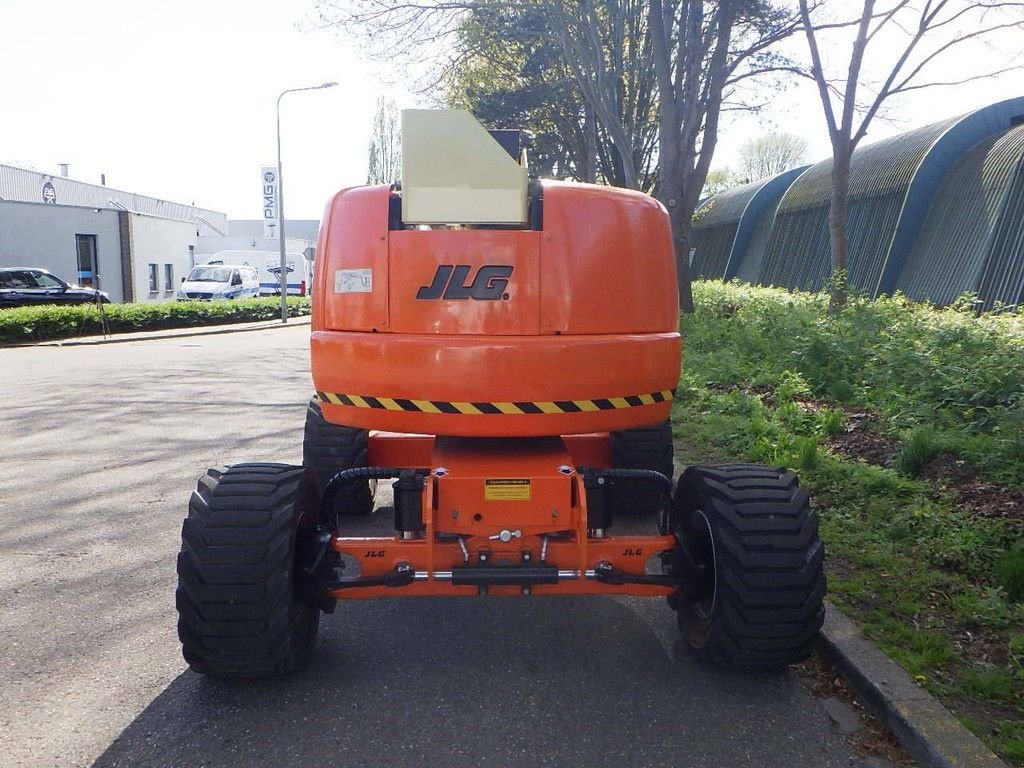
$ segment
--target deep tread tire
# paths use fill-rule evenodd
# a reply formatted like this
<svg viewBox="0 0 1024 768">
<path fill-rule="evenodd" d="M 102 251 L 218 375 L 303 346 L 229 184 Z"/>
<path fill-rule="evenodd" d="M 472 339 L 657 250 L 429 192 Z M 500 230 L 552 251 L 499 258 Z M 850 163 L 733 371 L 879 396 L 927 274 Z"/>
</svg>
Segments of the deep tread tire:
<svg viewBox="0 0 1024 768">
<path fill-rule="evenodd" d="M 350 468 L 367 466 L 368 456 L 368 430 L 334 424 L 324 418 L 319 400 L 313 397 L 307 406 L 303 445 L 303 466 L 315 472 L 322 494 L 329 480 L 338 472 Z M 350 483 L 340 488 L 336 497 L 334 513 L 338 517 L 368 515 L 373 511 L 376 481 L 363 481 L 356 483 Z"/>
<path fill-rule="evenodd" d="M 808 493 L 799 487 L 797 476 L 781 468 L 743 464 L 689 467 L 680 477 L 673 503 L 671 523 L 697 562 L 713 563 L 708 584 L 714 591 L 711 599 L 678 607 L 679 627 L 695 655 L 716 665 L 742 669 L 779 669 L 808 657 L 824 618 L 823 600 L 825 595 L 824 548 L 818 536 L 818 518 L 809 505 Z"/>
<path fill-rule="evenodd" d="M 194 671 L 216 677 L 255 677 L 285 674 L 302 668 L 308 661 L 319 625 L 319 607 L 298 600 L 295 555 L 297 538 L 315 525 L 319 499 L 314 476 L 303 468 L 286 465 L 250 463 L 208 470 L 199 480 L 189 502 L 189 511 L 182 528 L 182 544 L 177 563 L 178 584 L 176 592 L 178 631 L 185 660 Z"/>
<path fill-rule="evenodd" d="M 645 469 L 659 471 L 671 480 L 674 470 L 674 455 L 671 425 L 668 420 L 651 426 L 613 432 L 610 437 L 611 443 L 612 464 L 613 468 Z M 660 492 L 647 485 L 634 486 L 620 485 L 612 489 L 613 511 L 631 515 L 658 511 Z"/>
</svg>

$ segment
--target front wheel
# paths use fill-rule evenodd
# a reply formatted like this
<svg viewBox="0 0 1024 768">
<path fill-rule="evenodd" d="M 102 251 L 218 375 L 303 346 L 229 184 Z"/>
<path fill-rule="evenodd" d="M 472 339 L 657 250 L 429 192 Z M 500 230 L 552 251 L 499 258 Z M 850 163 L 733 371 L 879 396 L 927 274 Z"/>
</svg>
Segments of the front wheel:
<svg viewBox="0 0 1024 768">
<path fill-rule="evenodd" d="M 799 487 L 797 476 L 778 467 L 737 464 L 689 467 L 680 477 L 673 503 L 670 521 L 689 558 L 698 567 L 698 600 L 678 606 L 678 625 L 692 652 L 715 665 L 744 669 L 779 669 L 808 657 L 824 618 L 823 598 L 825 594 L 824 549 L 818 535 L 818 518 L 809 506 L 808 493 Z"/>
<path fill-rule="evenodd" d="M 183 523 L 181 548 L 177 562 L 178 584 L 176 592 L 178 631 L 185 660 L 194 671 L 216 677 L 256 677 L 289 673 L 302 668 L 308 661 L 319 626 L 320 603 L 309 598 L 299 562 L 319 524 L 319 496 L 313 474 L 298 466 L 252 463 L 207 470 L 190 499 L 188 516 Z"/>
</svg>

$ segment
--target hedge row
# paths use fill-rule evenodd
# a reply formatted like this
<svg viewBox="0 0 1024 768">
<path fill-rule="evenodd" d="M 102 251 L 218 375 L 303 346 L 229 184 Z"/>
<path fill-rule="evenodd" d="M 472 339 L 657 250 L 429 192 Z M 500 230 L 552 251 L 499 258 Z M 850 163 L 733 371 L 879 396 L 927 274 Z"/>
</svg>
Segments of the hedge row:
<svg viewBox="0 0 1024 768">
<path fill-rule="evenodd" d="M 6 346 L 103 334 L 105 320 L 107 333 L 116 333 L 227 324 L 275 319 L 280 316 L 280 299 L 276 297 L 255 299 L 200 302 L 168 302 L 144 304 L 107 304 L 101 309 L 92 304 L 71 306 L 49 305 L 4 309 L 0 311 L 0 346 Z M 310 314 L 309 298 L 289 297 L 288 308 L 291 317 Z"/>
</svg>

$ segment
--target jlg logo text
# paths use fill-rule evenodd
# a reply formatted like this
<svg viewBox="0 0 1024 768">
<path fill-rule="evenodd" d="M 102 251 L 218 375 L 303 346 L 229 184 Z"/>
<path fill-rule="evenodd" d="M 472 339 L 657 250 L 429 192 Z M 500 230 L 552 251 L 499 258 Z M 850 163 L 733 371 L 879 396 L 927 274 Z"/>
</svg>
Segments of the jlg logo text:
<svg viewBox="0 0 1024 768">
<path fill-rule="evenodd" d="M 507 300 L 510 296 L 505 290 L 515 267 L 506 265 L 486 265 L 479 268 L 471 281 L 466 282 L 472 270 L 471 265 L 439 265 L 431 283 L 419 288 L 415 298 L 419 300 L 434 300 L 438 299 L 453 300 L 473 299 L 478 300 Z"/>
</svg>

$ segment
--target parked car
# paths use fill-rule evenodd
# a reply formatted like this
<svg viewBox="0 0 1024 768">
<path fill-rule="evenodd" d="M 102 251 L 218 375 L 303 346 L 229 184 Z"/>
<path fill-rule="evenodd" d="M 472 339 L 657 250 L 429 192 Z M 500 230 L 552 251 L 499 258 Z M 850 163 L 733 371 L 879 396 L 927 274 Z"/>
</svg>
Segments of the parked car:
<svg viewBox="0 0 1024 768">
<path fill-rule="evenodd" d="M 280 281 L 281 271 L 279 251 L 224 250 L 219 251 L 204 259 L 204 264 L 237 264 L 255 267 L 259 275 L 260 291 L 261 296 L 280 295 Z M 312 278 L 312 261 L 300 253 L 286 253 L 287 293 L 291 295 L 304 296 L 311 294 Z"/>
<path fill-rule="evenodd" d="M 44 269 L 16 267 L 17 268 L 0 268 L 0 307 L 15 307 L 46 304 L 65 304 L 110 303 L 109 294 L 92 288 L 71 285 Z"/>
<path fill-rule="evenodd" d="M 201 300 L 245 298 L 258 296 L 260 287 L 256 269 L 250 266 L 226 264 L 206 264 L 193 267 L 183 281 L 176 294 L 177 300 Z"/>
</svg>

